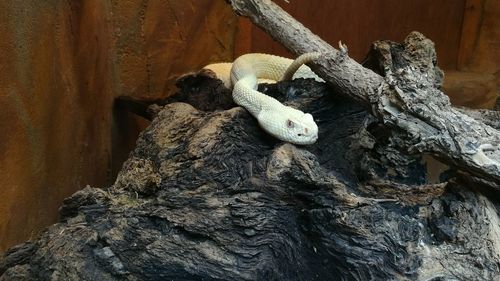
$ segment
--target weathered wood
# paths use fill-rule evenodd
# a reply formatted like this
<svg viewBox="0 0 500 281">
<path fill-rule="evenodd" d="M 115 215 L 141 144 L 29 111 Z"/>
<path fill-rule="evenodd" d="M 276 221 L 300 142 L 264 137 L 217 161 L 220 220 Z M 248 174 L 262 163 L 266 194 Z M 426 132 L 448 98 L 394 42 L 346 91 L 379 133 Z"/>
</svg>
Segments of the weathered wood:
<svg viewBox="0 0 500 281">
<path fill-rule="evenodd" d="M 267 135 L 247 112 L 231 103 L 229 91 L 221 87 L 221 82 L 202 72 L 180 79 L 178 85 L 181 93 L 163 108 L 155 107 L 149 111 L 155 118 L 141 136 L 113 186 L 107 190 L 88 187 L 65 200 L 60 210 L 61 222 L 51 227 L 37 239 L 12 248 L 0 256 L 0 280 L 333 280 L 495 280 L 500 274 L 500 221 L 494 201 L 472 190 L 476 187 L 451 171 L 438 183 L 428 183 L 425 166 L 419 154 L 407 154 L 403 148 L 408 144 L 407 131 L 394 129 L 386 119 L 368 115 L 363 107 L 340 95 L 341 87 L 328 88 L 325 84 L 307 79 L 260 86 L 261 90 L 287 104 L 312 113 L 319 124 L 319 138 L 316 144 L 303 147 L 282 143 Z M 365 64 L 390 79 L 404 79 L 391 75 L 402 65 L 415 72 L 433 54 L 428 44 L 377 42 Z M 439 85 L 442 75 L 438 68 L 430 68 L 424 84 Z M 399 84 L 390 84 L 370 70 L 360 67 L 363 71 L 381 79 L 384 87 L 397 89 Z M 429 43 L 417 33 L 408 39 Z"/>
<path fill-rule="evenodd" d="M 436 57 L 433 43 L 422 35 L 414 31 L 399 47 L 398 57 L 394 57 L 389 45 L 374 46 L 385 57 L 381 61 L 385 73 L 383 77 L 364 67 L 348 57 L 346 48 L 342 47 L 340 51 L 335 49 L 298 22 L 270 0 L 230 0 L 232 7 L 239 14 L 247 17 L 296 55 L 311 52 L 320 52 L 325 55 L 312 65 L 313 69 L 335 89 L 362 105 L 386 126 L 400 134 L 401 147 L 408 152 L 431 154 L 449 164 L 460 168 L 478 177 L 492 182 L 497 186 L 500 182 L 500 132 L 493 128 L 456 110 L 451 106 L 448 98 L 439 90 L 442 73 L 436 65 Z"/>
<path fill-rule="evenodd" d="M 220 88 L 221 82 L 205 77 L 201 73 L 178 81 L 182 92 L 177 101 L 190 101 L 192 105 L 176 102 L 154 110 L 156 117 L 139 138 L 136 148 L 127 160 L 114 185 L 106 191 L 88 187 L 67 198 L 60 210 L 61 222 L 49 228 L 39 239 L 14 247 L 0 257 L 0 280 L 318 280 L 492 280 L 499 275 L 500 238 L 499 219 L 492 201 L 474 192 L 457 179 L 436 184 L 425 183 L 425 170 L 420 158 L 399 153 L 396 160 L 388 152 L 395 151 L 390 136 L 363 108 L 315 81 L 301 80 L 261 86 L 262 90 L 288 104 L 313 113 L 320 125 L 320 138 L 316 144 L 304 148 L 282 143 L 267 135 L 244 109 L 231 106 L 225 98 L 215 99 L 209 105 L 204 97 L 193 98 L 188 94 L 231 95 Z"/>
</svg>

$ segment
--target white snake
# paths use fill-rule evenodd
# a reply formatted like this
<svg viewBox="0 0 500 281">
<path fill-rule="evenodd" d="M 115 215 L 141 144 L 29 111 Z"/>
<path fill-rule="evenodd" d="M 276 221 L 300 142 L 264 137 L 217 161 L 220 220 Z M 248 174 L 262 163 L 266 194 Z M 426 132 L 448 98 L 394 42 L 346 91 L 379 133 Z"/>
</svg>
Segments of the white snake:
<svg viewBox="0 0 500 281">
<path fill-rule="evenodd" d="M 257 91 L 257 83 L 262 81 L 269 82 L 292 78 L 313 78 L 318 81 L 323 81 L 308 67 L 302 64 L 312 61 L 318 57 L 319 53 L 310 53 L 300 56 L 294 61 L 287 58 L 266 54 L 252 53 L 240 56 L 232 63 L 220 63 L 207 65 L 204 69 L 208 69 L 214 72 L 219 79 L 229 88 L 233 88 L 232 95 L 235 103 L 245 108 L 257 119 L 260 126 L 269 134 L 283 141 L 302 145 L 313 144 L 318 139 L 318 128 L 313 119 L 312 115 L 282 104 L 275 99 Z"/>
</svg>

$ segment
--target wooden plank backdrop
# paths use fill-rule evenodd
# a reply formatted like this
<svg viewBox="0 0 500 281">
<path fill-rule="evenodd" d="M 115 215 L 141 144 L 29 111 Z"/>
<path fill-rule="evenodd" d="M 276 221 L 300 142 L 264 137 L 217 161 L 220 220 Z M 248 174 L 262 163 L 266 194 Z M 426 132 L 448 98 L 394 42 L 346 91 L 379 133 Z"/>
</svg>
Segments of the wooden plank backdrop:
<svg viewBox="0 0 500 281">
<path fill-rule="evenodd" d="M 339 39 L 348 46 L 351 57 L 359 61 L 363 60 L 371 43 L 376 40 L 385 39 L 396 41 L 401 41 L 412 31 L 420 31 L 435 42 L 440 66 L 446 69 L 456 69 L 459 55 L 461 39 L 465 40 L 476 35 L 468 33 L 474 32 L 474 28 L 466 34 L 462 34 L 462 25 L 464 16 L 466 0 L 353 0 L 276 0 L 275 2 L 310 29 L 331 44 L 337 47 Z M 236 55 L 248 52 L 264 52 L 287 56 L 291 56 L 282 46 L 275 42 L 271 37 L 252 25 L 246 20 L 240 20 L 240 32 L 237 41 Z M 464 41 L 463 46 L 469 50 L 471 44 Z M 466 1 L 470 3 L 478 1 Z"/>
</svg>

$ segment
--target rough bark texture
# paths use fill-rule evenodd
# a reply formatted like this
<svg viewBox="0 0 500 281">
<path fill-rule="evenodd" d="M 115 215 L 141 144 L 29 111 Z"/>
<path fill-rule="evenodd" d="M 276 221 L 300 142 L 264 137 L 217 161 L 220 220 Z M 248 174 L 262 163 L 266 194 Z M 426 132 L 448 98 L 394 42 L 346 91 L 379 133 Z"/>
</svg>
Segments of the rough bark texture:
<svg viewBox="0 0 500 281">
<path fill-rule="evenodd" d="M 60 210 L 61 222 L 51 227 L 37 240 L 19 245 L 6 252 L 0 259 L 0 280 L 393 280 L 492 280 L 500 275 L 500 234 L 499 219 L 494 204 L 487 198 L 470 190 L 456 176 L 437 184 L 427 184 L 425 166 L 419 157 L 395 153 L 393 135 L 363 110 L 324 85 L 310 80 L 301 80 L 261 86 L 263 91 L 314 115 L 320 126 L 319 142 L 311 146 L 300 147 L 280 142 L 265 134 L 247 112 L 223 97 L 230 93 L 221 90 L 221 82 L 201 74 L 185 77 L 178 83 L 182 91 L 176 101 L 190 100 L 191 104 L 175 102 L 153 110 L 156 116 L 150 127 L 143 132 L 134 151 L 126 162 L 115 184 L 108 191 L 87 187 L 65 200 Z M 193 94 L 203 96 L 220 95 L 218 102 L 192 98 Z"/>
<path fill-rule="evenodd" d="M 483 186 L 473 182 L 482 181 L 452 169 L 440 175 L 437 181 L 431 181 L 423 157 L 405 153 L 414 137 L 423 127 L 440 136 L 433 117 L 423 114 L 431 109 L 413 108 L 410 115 L 404 105 L 425 105 L 433 109 L 434 99 L 423 104 L 416 95 L 434 93 L 442 101 L 438 88 L 443 74 L 431 63 L 435 58 L 430 41 L 415 32 L 404 43 L 377 42 L 365 64 L 381 74 L 359 67 L 359 71 L 381 80 L 381 94 L 387 90 L 392 96 L 377 99 L 371 108 L 373 113 L 383 105 L 393 119 L 375 114 L 378 118 L 366 114 L 362 96 L 358 99 L 364 106 L 356 105 L 342 95 L 347 84 L 331 87 L 309 80 L 300 80 L 260 86 L 263 91 L 314 115 L 320 129 L 319 141 L 312 146 L 300 147 L 277 141 L 264 133 L 253 118 L 242 108 L 234 106 L 220 82 L 202 73 L 184 77 L 177 83 L 182 92 L 163 108 L 152 108 L 155 119 L 142 134 L 113 186 L 107 190 L 88 187 L 65 200 L 60 210 L 61 221 L 51 227 L 36 240 L 13 247 L 0 257 L 0 280 L 395 280 L 494 280 L 500 276 L 500 220 L 498 214 L 498 199 L 486 197 L 478 192 Z M 470 122 L 495 130 L 494 113 L 459 113 Z M 481 183 L 496 187 L 494 174 L 489 181 Z M 457 111 L 444 102 L 441 110 Z M 410 126 L 412 116 L 422 121 Z M 435 89 L 416 93 L 410 89 Z M 484 170 L 471 170 L 476 176 Z M 408 72 L 398 70 L 402 64 Z M 483 124 L 486 118 L 492 127 Z"/>
<path fill-rule="evenodd" d="M 232 7 L 238 14 L 249 17 L 252 22 L 260 27 L 295 54 L 311 52 L 323 52 L 325 57 L 316 61 L 311 67 L 336 90 L 361 104 L 390 129 L 400 133 L 401 148 L 412 153 L 428 153 L 485 180 L 491 181 L 494 187 L 500 183 L 500 132 L 452 108 L 448 98 L 439 89 L 441 84 L 442 74 L 438 67 L 433 43 L 422 35 L 414 31 L 396 50 L 382 43 L 373 47 L 381 53 L 380 67 L 384 70 L 385 78 L 367 69 L 348 57 L 346 46 L 340 46 L 340 51 L 336 50 L 291 17 L 270 0 L 231 0 Z"/>
</svg>

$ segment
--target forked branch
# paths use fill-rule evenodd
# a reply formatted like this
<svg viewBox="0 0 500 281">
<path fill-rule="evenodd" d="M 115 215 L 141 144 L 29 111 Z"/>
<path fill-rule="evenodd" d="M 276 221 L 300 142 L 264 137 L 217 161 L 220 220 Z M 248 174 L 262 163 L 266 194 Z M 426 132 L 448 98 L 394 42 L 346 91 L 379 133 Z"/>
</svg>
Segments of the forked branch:
<svg viewBox="0 0 500 281">
<path fill-rule="evenodd" d="M 494 186 L 498 187 L 500 180 L 500 131 L 453 108 L 450 103 L 448 97 L 439 90 L 442 73 L 436 65 L 436 57 L 433 42 L 416 32 L 411 33 L 402 45 L 405 50 L 402 57 L 411 63 L 404 65 L 397 65 L 392 61 L 390 51 L 383 61 L 384 77 L 364 67 L 349 57 L 345 51 L 335 49 L 297 21 L 270 0 L 230 0 L 231 5 L 237 14 L 247 17 L 293 53 L 297 55 L 310 52 L 320 52 L 325 54 L 311 65 L 314 71 L 335 89 L 362 105 L 383 124 L 391 129 L 397 137 L 401 139 L 401 148 L 410 153 L 424 153 L 429 154 L 474 176 L 488 181 Z"/>
</svg>

